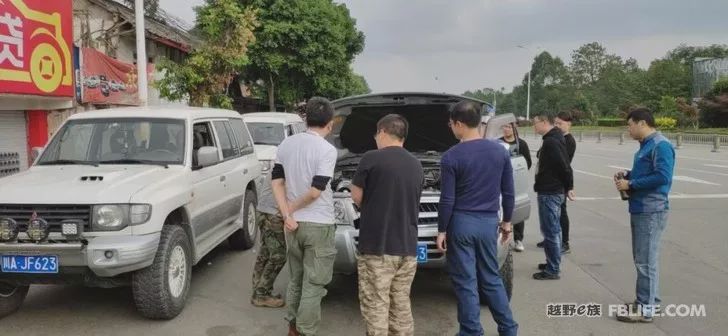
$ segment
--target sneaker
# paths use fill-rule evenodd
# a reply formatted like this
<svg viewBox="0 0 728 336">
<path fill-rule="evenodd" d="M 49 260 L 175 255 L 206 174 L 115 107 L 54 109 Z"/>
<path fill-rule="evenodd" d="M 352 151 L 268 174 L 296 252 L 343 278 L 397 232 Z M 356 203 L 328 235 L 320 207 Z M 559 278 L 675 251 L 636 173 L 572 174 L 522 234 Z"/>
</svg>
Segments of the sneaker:
<svg viewBox="0 0 728 336">
<path fill-rule="evenodd" d="M 258 297 L 254 297 L 250 300 L 252 305 L 258 307 L 275 308 L 279 308 L 285 306 L 285 302 L 280 298 L 269 296 L 260 296 Z"/>
<path fill-rule="evenodd" d="M 525 248 L 523 244 L 520 240 L 516 240 L 514 246 L 513 245 L 513 250 L 517 252 L 522 252 L 526 249 Z"/>
<path fill-rule="evenodd" d="M 629 302 L 625 303 L 626 307 L 627 305 L 629 309 L 631 311 L 637 311 L 636 307 L 637 307 L 641 306 L 635 301 L 636 302 Z M 661 305 L 656 305 L 655 308 L 654 314 L 660 314 L 662 311 Z"/>
<path fill-rule="evenodd" d="M 628 323 L 650 323 L 654 322 L 652 317 L 647 317 L 635 314 L 634 315 L 618 315 L 617 318 L 618 321 Z"/>
<path fill-rule="evenodd" d="M 544 271 L 546 269 L 547 265 L 546 263 L 540 263 L 538 264 L 538 268 L 540 271 Z"/>
<path fill-rule="evenodd" d="M 542 241 L 538 243 L 535 245 L 539 248 L 544 248 L 544 243 L 546 242 Z"/>
<path fill-rule="evenodd" d="M 550 274 L 544 271 L 541 272 L 533 274 L 533 279 L 538 280 L 559 280 L 560 278 L 561 277 L 557 274 Z"/>
<path fill-rule="evenodd" d="M 563 245 L 562 244 L 561 254 L 567 254 L 571 253 L 570 247 L 568 243 Z"/>
</svg>

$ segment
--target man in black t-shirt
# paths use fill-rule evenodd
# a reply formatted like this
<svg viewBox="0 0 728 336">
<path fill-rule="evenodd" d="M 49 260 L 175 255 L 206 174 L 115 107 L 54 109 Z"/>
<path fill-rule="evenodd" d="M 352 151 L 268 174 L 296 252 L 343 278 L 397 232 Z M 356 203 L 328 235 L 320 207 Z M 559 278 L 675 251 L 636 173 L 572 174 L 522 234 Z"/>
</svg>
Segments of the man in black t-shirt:
<svg viewBox="0 0 728 336">
<path fill-rule="evenodd" d="M 378 123 L 375 138 L 378 149 L 365 154 L 360 161 L 352 185 L 352 199 L 361 209 L 358 249 L 359 296 L 362 314 L 367 327 L 367 335 L 414 335 L 414 326 L 410 303 L 410 289 L 417 267 L 417 247 L 419 204 L 424 176 L 423 169 L 419 160 L 402 147 L 408 131 L 408 123 L 402 116 L 391 114 L 382 118 Z"/>
</svg>

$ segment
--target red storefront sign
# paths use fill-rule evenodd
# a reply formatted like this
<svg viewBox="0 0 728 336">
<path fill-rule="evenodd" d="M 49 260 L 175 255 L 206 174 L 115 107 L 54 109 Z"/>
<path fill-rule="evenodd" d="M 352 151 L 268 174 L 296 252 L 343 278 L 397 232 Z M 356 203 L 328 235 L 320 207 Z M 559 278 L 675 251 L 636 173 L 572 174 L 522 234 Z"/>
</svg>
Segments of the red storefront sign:
<svg viewBox="0 0 728 336">
<path fill-rule="evenodd" d="M 106 55 L 92 48 L 81 48 L 82 57 L 81 68 L 82 102 L 86 103 L 103 104 L 130 105 L 140 105 L 137 83 L 137 70 L 136 65 L 122 62 Z M 151 79 L 150 70 L 150 65 L 148 65 L 148 78 Z"/>
<path fill-rule="evenodd" d="M 72 58 L 71 50 L 73 25 L 72 20 L 72 0 L 0 0 L 0 93 L 23 94 L 62 97 L 74 97 Z"/>
</svg>

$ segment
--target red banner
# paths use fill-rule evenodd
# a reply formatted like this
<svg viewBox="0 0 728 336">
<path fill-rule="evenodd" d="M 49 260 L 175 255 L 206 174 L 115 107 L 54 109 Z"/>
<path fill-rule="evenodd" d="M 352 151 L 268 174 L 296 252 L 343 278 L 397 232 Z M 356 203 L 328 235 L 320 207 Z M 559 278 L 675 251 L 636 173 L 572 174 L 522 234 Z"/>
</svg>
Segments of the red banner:
<svg viewBox="0 0 728 336">
<path fill-rule="evenodd" d="M 23 94 L 64 97 L 73 97 L 74 93 L 71 46 L 73 29 L 72 0 L 0 0 L 0 93 Z"/>
<path fill-rule="evenodd" d="M 92 48 L 81 48 L 82 58 L 81 70 L 82 92 L 82 102 L 86 103 L 105 104 L 128 105 L 139 105 L 139 100 L 137 84 L 137 70 L 136 65 L 122 62 L 106 55 Z M 148 64 L 148 77 L 151 82 L 150 67 Z"/>
</svg>

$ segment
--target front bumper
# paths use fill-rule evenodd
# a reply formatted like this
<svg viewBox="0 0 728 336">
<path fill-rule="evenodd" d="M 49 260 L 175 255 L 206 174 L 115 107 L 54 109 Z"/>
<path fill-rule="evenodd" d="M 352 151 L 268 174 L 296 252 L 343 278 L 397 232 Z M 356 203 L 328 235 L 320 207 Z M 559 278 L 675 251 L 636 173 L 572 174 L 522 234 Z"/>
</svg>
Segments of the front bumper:
<svg viewBox="0 0 728 336">
<path fill-rule="evenodd" d="M 358 230 L 353 226 L 343 225 L 337 227 L 336 231 L 335 242 L 337 253 L 334 266 L 335 273 L 352 274 L 357 273 L 357 258 Z M 446 265 L 446 255 L 438 250 L 436 244 L 436 240 L 438 233 L 438 229 L 436 225 L 420 225 L 418 228 L 418 243 L 427 245 L 428 255 L 428 261 L 424 263 L 420 263 L 417 267 L 424 268 L 444 268 Z M 510 252 L 510 241 L 501 245 L 499 236 L 498 250 L 497 255 L 499 270 L 503 265 L 507 256 Z"/>
<path fill-rule="evenodd" d="M 5 255 L 54 255 L 59 257 L 59 276 L 63 275 L 65 269 L 87 268 L 99 277 L 110 277 L 137 270 L 150 266 L 154 259 L 160 239 L 160 233 L 145 235 L 108 236 L 88 238 L 87 244 L 80 242 L 58 242 L 37 244 L 33 243 L 0 243 L 0 256 Z M 0 272 L 0 279 L 14 274 Z M 104 256 L 109 250 L 114 254 L 110 259 Z"/>
<path fill-rule="evenodd" d="M 357 248 L 358 240 L 358 230 L 352 226 L 337 226 L 336 235 L 336 242 L 337 254 L 334 267 L 335 273 L 352 274 L 357 272 L 357 258 L 358 252 Z M 420 263 L 418 267 L 425 268 L 443 268 L 445 265 L 445 258 L 444 254 L 437 250 L 436 243 L 438 232 L 437 226 L 420 226 L 418 230 L 418 242 L 428 245 L 428 261 L 425 263 Z"/>
</svg>

